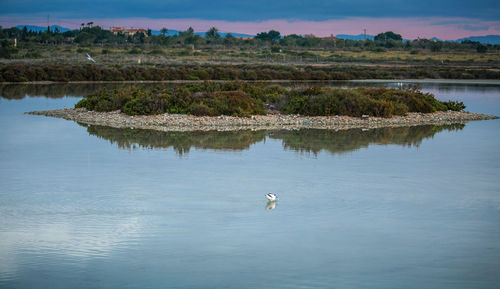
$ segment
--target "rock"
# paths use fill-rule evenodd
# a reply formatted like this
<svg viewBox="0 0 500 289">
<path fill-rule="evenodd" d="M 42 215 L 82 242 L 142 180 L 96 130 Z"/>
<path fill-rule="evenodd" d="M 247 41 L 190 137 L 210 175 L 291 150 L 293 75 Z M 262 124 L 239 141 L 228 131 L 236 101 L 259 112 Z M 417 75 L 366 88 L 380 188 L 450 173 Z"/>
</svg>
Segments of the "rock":
<svg viewBox="0 0 500 289">
<path fill-rule="evenodd" d="M 164 131 L 220 130 L 222 131 L 248 129 L 256 130 L 269 129 L 299 129 L 304 128 L 327 129 L 341 129 L 358 128 L 365 129 L 370 128 L 389 127 L 412 126 L 430 124 L 441 124 L 462 123 L 467 121 L 498 118 L 494 116 L 464 112 L 438 112 L 425 114 L 417 113 L 409 113 L 405 116 L 395 116 L 391 118 L 369 117 L 365 115 L 361 118 L 345 116 L 328 116 L 312 117 L 296 115 L 284 115 L 277 113 L 265 115 L 258 115 L 247 118 L 243 117 L 221 116 L 211 117 L 174 114 L 166 114 L 146 116 L 128 116 L 119 111 L 107 112 L 96 112 L 83 109 L 62 109 L 56 110 L 30 112 L 29 114 L 63 118 L 90 125 L 99 125 L 123 128 L 150 129 Z"/>
</svg>

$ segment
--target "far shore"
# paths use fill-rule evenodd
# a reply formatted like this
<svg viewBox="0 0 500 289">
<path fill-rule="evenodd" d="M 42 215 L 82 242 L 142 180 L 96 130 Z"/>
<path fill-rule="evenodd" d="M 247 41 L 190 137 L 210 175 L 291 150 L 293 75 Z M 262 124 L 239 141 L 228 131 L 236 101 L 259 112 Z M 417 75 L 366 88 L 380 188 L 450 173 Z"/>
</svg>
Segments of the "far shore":
<svg viewBox="0 0 500 289">
<path fill-rule="evenodd" d="M 148 84 L 161 83 L 202 83 L 207 81 L 212 82 L 232 82 L 236 81 L 258 83 L 347 83 L 349 82 L 356 83 L 415 83 L 419 84 L 428 83 L 465 84 L 475 84 L 500 85 L 500 80 L 494 79 L 438 79 L 426 78 L 424 79 L 364 79 L 342 80 L 158 80 L 135 80 L 113 81 L 69 81 L 65 82 L 55 81 L 39 81 L 17 82 L 0 82 L 0 85 L 20 85 L 33 84 L 38 85 L 61 84 L 126 84 L 128 83 L 133 84 L 137 83 L 140 84 L 144 83 Z"/>
<path fill-rule="evenodd" d="M 478 120 L 498 119 L 497 116 L 475 113 L 450 111 L 446 112 L 422 113 L 409 113 L 405 116 L 394 116 L 390 118 L 373 117 L 367 116 L 361 118 L 345 116 L 318 116 L 314 117 L 308 116 L 278 114 L 256 115 L 248 118 L 244 117 L 223 116 L 205 117 L 189 115 L 169 114 L 134 116 L 129 116 L 119 111 L 107 112 L 101 112 L 89 111 L 83 108 L 26 112 L 29 114 L 61 118 L 89 125 L 107 126 L 116 128 L 147 129 L 161 131 L 215 131 L 254 130 L 305 129 L 323 129 L 340 130 L 356 128 L 369 129 L 388 127 L 403 127 L 425 125 L 442 125 L 468 122 Z"/>
</svg>

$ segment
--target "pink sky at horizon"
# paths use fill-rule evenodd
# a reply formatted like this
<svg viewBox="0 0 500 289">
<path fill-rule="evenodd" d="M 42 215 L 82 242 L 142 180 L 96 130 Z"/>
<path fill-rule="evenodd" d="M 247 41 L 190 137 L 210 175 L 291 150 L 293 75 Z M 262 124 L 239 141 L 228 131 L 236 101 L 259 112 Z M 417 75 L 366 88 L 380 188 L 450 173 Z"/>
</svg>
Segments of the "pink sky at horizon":
<svg viewBox="0 0 500 289">
<path fill-rule="evenodd" d="M 159 30 L 163 27 L 173 30 L 184 30 L 191 26 L 196 31 L 206 31 L 211 27 L 216 27 L 222 32 L 252 34 L 273 29 L 280 31 L 282 35 L 294 34 L 313 34 L 317 36 L 325 36 L 342 34 L 360 35 L 365 28 L 368 35 L 375 35 L 381 32 L 390 31 L 401 34 L 404 38 L 409 39 L 438 37 L 443 40 L 453 40 L 469 36 L 500 35 L 500 21 L 487 21 L 470 18 L 444 18 L 440 17 L 422 18 L 375 18 L 358 17 L 323 21 L 283 20 L 269 20 L 258 22 L 233 22 L 221 20 L 181 19 L 124 18 L 83 19 L 51 19 L 50 24 L 71 28 L 78 28 L 81 23 L 91 22 L 104 28 L 115 26 L 120 26 L 142 28 L 150 28 L 154 30 Z M 44 26 L 48 24 L 46 18 L 36 17 L 31 18 L 25 17 L 0 17 L 0 25 L 7 27 L 18 25 L 35 25 Z"/>
</svg>

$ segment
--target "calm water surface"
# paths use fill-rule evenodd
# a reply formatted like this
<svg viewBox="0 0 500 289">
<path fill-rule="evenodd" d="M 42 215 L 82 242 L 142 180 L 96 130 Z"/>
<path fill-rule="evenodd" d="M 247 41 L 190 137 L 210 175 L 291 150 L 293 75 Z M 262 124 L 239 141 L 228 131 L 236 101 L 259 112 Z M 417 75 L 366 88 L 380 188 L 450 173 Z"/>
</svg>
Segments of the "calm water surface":
<svg viewBox="0 0 500 289">
<path fill-rule="evenodd" d="M 0 288 L 498 288 L 500 280 L 500 120 L 472 122 L 462 125 L 369 130 L 329 131 L 316 130 L 207 133 L 166 133 L 87 126 L 64 120 L 22 114 L 26 111 L 71 107 L 84 95 L 99 86 L 71 85 L 47 86 L 19 85 L 0 88 Z M 470 111 L 500 115 L 500 84 L 422 83 L 423 90 L 435 93 L 439 99 L 463 100 Z M 263 195 L 274 191 L 279 197 L 278 203 L 267 203 Z M 395 86 L 399 83 L 383 82 L 369 85 Z"/>
</svg>

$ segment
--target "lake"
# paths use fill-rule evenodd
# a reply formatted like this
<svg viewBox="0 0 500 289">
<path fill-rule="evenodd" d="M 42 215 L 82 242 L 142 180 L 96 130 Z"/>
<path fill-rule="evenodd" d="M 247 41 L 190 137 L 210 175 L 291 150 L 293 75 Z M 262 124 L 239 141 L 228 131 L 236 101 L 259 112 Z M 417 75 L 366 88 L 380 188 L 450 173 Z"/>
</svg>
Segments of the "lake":
<svg viewBox="0 0 500 289">
<path fill-rule="evenodd" d="M 59 85 L 0 85 L 0 288 L 440 288 L 497 288 L 500 283 L 500 120 L 477 121 L 465 124 L 388 129 L 333 131 L 322 130 L 167 133 L 143 130 L 127 130 L 85 125 L 65 120 L 22 114 L 27 111 L 72 107 L 82 96 L 98 88 L 116 84 L 63 84 Z M 500 115 L 500 83 L 420 82 L 422 90 L 434 93 L 439 100 L 462 100 L 469 111 Z M 402 86 L 403 82 L 339 82 L 326 85 L 338 86 Z M 268 192 L 277 193 L 279 200 L 273 204 L 263 197 Z"/>
</svg>

